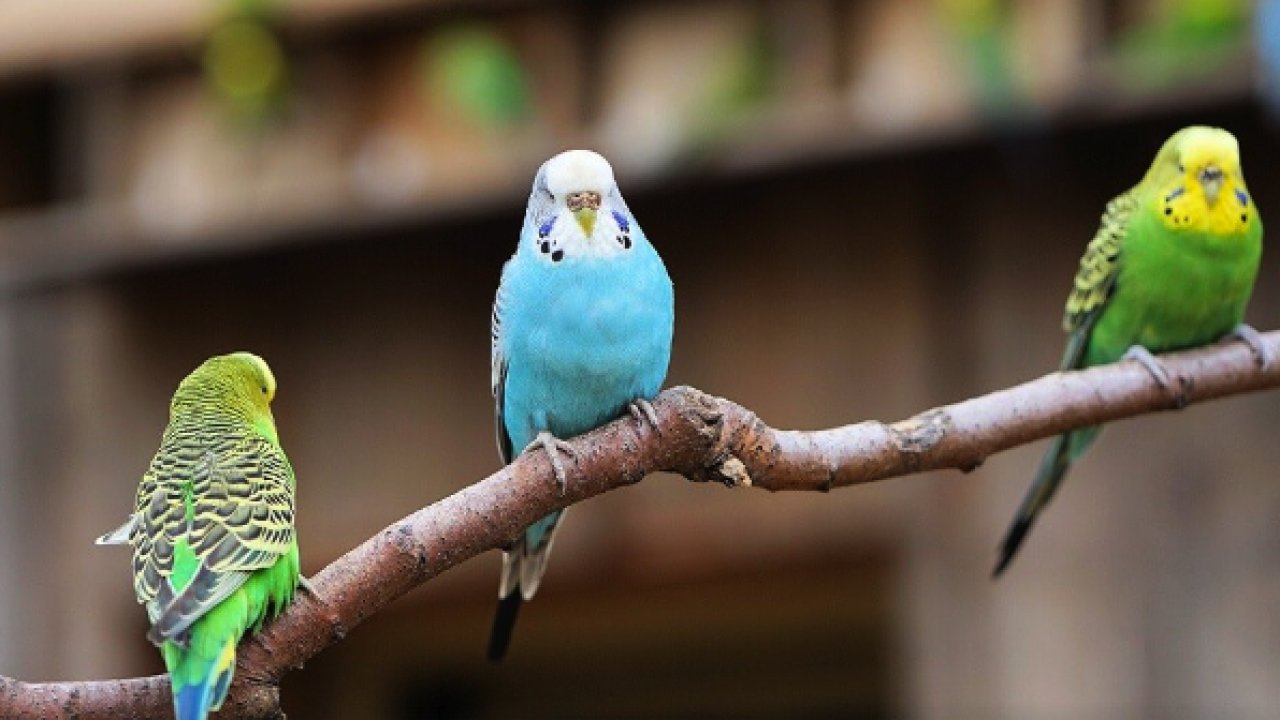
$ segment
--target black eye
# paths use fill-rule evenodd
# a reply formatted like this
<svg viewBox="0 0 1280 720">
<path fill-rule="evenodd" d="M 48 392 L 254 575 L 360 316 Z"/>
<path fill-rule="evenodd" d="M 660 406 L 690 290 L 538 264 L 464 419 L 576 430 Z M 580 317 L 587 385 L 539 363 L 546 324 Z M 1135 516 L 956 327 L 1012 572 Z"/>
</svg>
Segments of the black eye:
<svg viewBox="0 0 1280 720">
<path fill-rule="evenodd" d="M 261 390 L 262 394 L 267 395 L 268 393 L 268 386 L 264 384 L 262 385 L 261 386 Z"/>
</svg>

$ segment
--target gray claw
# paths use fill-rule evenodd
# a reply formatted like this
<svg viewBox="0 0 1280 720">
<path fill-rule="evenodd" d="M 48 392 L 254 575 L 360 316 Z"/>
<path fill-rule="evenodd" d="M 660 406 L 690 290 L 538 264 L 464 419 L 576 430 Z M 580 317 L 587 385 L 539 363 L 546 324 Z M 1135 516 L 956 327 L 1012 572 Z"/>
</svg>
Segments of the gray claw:
<svg viewBox="0 0 1280 720">
<path fill-rule="evenodd" d="M 1120 360 L 1131 360 L 1140 363 L 1152 376 L 1160 387 L 1167 390 L 1171 387 L 1172 382 L 1169 372 L 1162 362 L 1141 345 L 1134 345 L 1126 350 Z"/>
<path fill-rule="evenodd" d="M 576 461 L 576 452 L 570 444 L 556 437 L 549 432 L 543 431 L 522 451 L 527 452 L 533 449 L 538 448 L 545 451 L 550 461 L 555 475 L 558 492 L 562 497 L 567 489 L 567 473 L 558 454 L 563 453 Z"/>
<path fill-rule="evenodd" d="M 634 401 L 628 405 L 628 411 L 641 427 L 647 421 L 654 431 L 661 435 L 661 431 L 658 422 L 656 412 L 650 401 L 641 398 Z"/>
<path fill-rule="evenodd" d="M 1154 379 L 1161 389 L 1171 393 L 1175 408 L 1185 407 L 1188 402 L 1185 390 L 1181 385 L 1175 391 L 1173 380 L 1168 370 L 1162 362 L 1141 345 L 1132 345 L 1120 359 L 1135 361 L 1142 365 Z"/>
<path fill-rule="evenodd" d="M 1245 343 L 1250 349 L 1260 370 L 1266 371 L 1275 364 L 1275 355 L 1271 348 L 1256 330 L 1247 324 L 1241 323 L 1231 330 L 1225 338 L 1230 339 L 1236 339 Z"/>
</svg>

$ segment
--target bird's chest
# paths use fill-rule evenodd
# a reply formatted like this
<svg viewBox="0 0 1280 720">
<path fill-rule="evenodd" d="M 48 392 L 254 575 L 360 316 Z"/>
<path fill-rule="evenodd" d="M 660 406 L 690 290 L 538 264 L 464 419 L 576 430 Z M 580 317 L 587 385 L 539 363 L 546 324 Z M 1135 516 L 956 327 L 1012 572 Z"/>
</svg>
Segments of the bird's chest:
<svg viewBox="0 0 1280 720">
<path fill-rule="evenodd" d="M 1153 252 L 1133 252 L 1117 280 L 1117 299 L 1122 299 L 1116 319 L 1126 326 L 1133 343 L 1138 343 L 1154 351 L 1163 351 L 1214 341 L 1241 321 L 1244 304 L 1247 300 L 1256 266 L 1229 251 L 1187 243 L 1180 247 Z"/>
<path fill-rule="evenodd" d="M 594 272 L 569 272 L 557 282 L 547 286 L 537 304 L 537 315 L 529 318 L 524 332 L 518 340 L 523 346 L 515 353 L 545 380 L 589 384 L 622 381 L 644 370 L 660 352 L 664 334 L 669 335 L 669 322 L 664 320 L 663 301 L 654 290 L 657 283 L 598 270 Z"/>
<path fill-rule="evenodd" d="M 510 421 L 526 418 L 535 425 L 566 433 L 577 433 L 615 415 L 628 401 L 656 393 L 664 375 L 670 351 L 673 300 L 670 282 L 660 264 L 655 271 L 644 265 L 627 267 L 599 265 L 576 268 L 555 268 L 562 271 L 526 288 L 525 295 L 511 304 L 520 306 L 505 339 L 509 366 L 506 391 Z"/>
</svg>

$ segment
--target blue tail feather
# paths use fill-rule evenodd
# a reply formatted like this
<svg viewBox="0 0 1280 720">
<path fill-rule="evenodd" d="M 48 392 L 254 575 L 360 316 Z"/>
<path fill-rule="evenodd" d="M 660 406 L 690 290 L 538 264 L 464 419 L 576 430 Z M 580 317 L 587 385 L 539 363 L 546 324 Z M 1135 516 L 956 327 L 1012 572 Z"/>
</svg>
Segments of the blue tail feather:
<svg viewBox="0 0 1280 720">
<path fill-rule="evenodd" d="M 215 711 L 220 709 L 226 698 L 233 675 L 229 668 L 228 670 L 220 673 L 213 678 L 213 682 L 210 694 L 210 709 Z"/>
<path fill-rule="evenodd" d="M 221 656 L 209 670 L 207 676 L 199 683 L 173 687 L 177 720 L 206 720 L 209 713 L 218 710 L 225 701 L 234 672 L 234 643 L 228 643 Z"/>
<path fill-rule="evenodd" d="M 189 685 L 174 689 L 174 697 L 176 720 L 206 720 L 211 708 L 212 693 L 210 685 L 206 682 L 201 684 Z"/>
</svg>

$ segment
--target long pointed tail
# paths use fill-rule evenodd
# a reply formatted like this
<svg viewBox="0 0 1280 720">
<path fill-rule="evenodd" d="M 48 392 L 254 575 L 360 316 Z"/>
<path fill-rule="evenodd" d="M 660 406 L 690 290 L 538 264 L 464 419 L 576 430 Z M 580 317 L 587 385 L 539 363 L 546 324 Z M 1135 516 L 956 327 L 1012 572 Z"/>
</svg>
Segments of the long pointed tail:
<svg viewBox="0 0 1280 720">
<path fill-rule="evenodd" d="M 531 599 L 537 591 L 545 571 L 550 552 L 557 530 L 566 511 L 562 510 L 552 513 L 536 522 L 524 531 L 503 553 L 503 563 L 499 589 L 499 601 L 491 633 L 487 654 L 488 658 L 495 663 L 501 661 L 507 652 L 518 613 L 523 602 Z"/>
<path fill-rule="evenodd" d="M 495 614 L 487 652 L 487 656 L 490 661 L 496 663 L 503 659 L 509 647 L 514 627 L 523 599 L 518 588 L 499 601 Z"/>
<path fill-rule="evenodd" d="M 176 665 L 170 669 L 176 716 L 176 720 L 206 720 L 209 713 L 220 708 L 226 697 L 233 676 L 235 661 L 236 637 L 232 636 L 227 639 L 216 658 L 209 659 L 199 657 L 192 651 L 183 651 L 173 646 L 173 652 L 178 656 Z"/>
<path fill-rule="evenodd" d="M 1056 437 L 1044 455 L 1034 480 L 1023 499 L 1000 546 L 997 563 L 992 573 L 993 578 L 999 578 L 1011 562 L 1039 514 L 1052 498 L 1067 472 L 1075 455 L 1082 451 L 1092 437 L 1072 438 L 1081 430 Z"/>
</svg>

